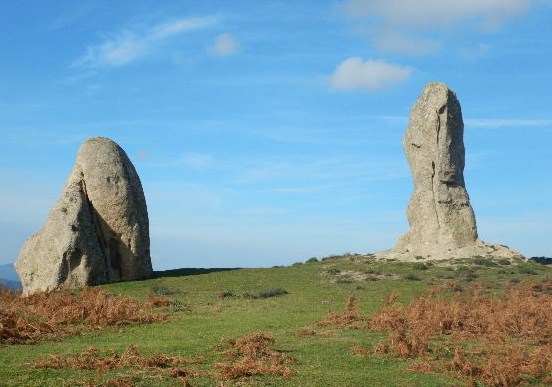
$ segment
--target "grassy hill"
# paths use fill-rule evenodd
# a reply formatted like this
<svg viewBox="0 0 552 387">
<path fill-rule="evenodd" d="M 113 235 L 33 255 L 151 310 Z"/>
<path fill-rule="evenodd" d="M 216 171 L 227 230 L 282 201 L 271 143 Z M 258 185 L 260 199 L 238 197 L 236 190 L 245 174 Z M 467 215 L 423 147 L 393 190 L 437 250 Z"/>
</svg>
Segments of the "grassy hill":
<svg viewBox="0 0 552 387">
<path fill-rule="evenodd" d="M 154 314 L 163 316 L 162 321 L 141 323 L 115 320 L 110 324 L 97 320 L 86 322 L 56 323 L 51 317 L 63 313 L 64 308 L 56 307 L 49 317 L 28 319 L 29 339 L 18 344 L 9 341 L 7 330 L 0 330 L 0 385 L 50 386 L 71 385 L 168 385 L 215 386 L 219 385 L 284 386 L 364 386 L 375 385 L 398 386 L 421 386 L 466 385 L 471 380 L 488 382 L 492 376 L 485 376 L 485 367 L 476 368 L 488 343 L 478 342 L 480 337 L 457 321 L 471 321 L 469 317 L 440 319 L 441 331 L 433 337 L 421 321 L 416 331 L 396 327 L 419 314 L 421 303 L 413 305 L 416 309 L 403 308 L 420 297 L 425 297 L 425 316 L 429 319 L 437 305 L 448 305 L 457 298 L 455 313 L 445 312 L 446 316 L 459 314 L 463 305 L 473 303 L 473 310 L 488 310 L 490 315 L 506 313 L 509 300 L 514 298 L 520 314 L 529 308 L 538 308 L 537 301 L 550 302 L 552 295 L 552 268 L 541 264 L 480 259 L 443 262 L 377 262 L 370 256 L 347 255 L 283 267 L 265 269 L 175 270 L 157 273 L 152 280 L 112 284 L 100 287 L 115 295 L 125 296 L 149 306 Z M 552 377 L 546 364 L 531 374 L 533 364 L 520 364 L 520 374 L 505 381 L 511 385 L 521 382 L 545 385 Z M 552 354 L 541 352 L 536 342 L 519 348 L 518 352 L 528 358 L 541 356 L 548 360 Z M 506 294 L 504 304 L 493 304 L 508 289 L 527 282 L 531 284 Z M 538 319 L 531 330 L 549 336 L 548 326 L 540 327 Z M 511 334 L 519 345 L 526 343 L 517 331 Z M 500 335 L 495 328 L 487 328 L 485 335 Z M 64 298 L 78 297 L 80 292 L 65 293 Z M 55 327 L 66 329 L 62 335 L 56 335 Z M 41 336 L 32 327 L 47 332 Z M 90 311 L 82 306 L 82 316 Z M 532 303 L 519 305 L 525 298 Z M 486 300 L 483 308 L 476 302 Z M 469 364 L 471 376 L 464 370 Z M 102 309 L 99 314 L 113 313 Z M 552 337 L 545 338 L 549 347 Z M 420 342 L 422 335 L 429 341 Z M 469 342 L 461 341 L 465 335 Z"/>
</svg>

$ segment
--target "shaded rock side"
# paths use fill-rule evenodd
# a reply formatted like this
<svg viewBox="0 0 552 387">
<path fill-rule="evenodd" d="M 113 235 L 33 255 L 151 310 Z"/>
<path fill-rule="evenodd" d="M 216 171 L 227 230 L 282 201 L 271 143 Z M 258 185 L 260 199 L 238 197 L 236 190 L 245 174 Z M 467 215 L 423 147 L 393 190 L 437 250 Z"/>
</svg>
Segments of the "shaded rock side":
<svg viewBox="0 0 552 387">
<path fill-rule="evenodd" d="M 414 189 L 407 211 L 410 230 L 400 238 L 396 246 L 392 251 L 395 258 L 407 258 L 412 257 L 437 258 L 468 257 L 478 255 L 508 257 L 521 255 L 501 245 L 487 245 L 478 239 L 475 217 L 464 182 L 465 151 L 463 137 L 464 128 L 460 104 L 454 92 L 442 83 L 430 83 L 425 88 L 412 109 L 408 128 L 403 139 L 403 145 L 413 177 Z"/>
<path fill-rule="evenodd" d="M 76 161 L 60 198 L 50 212 L 45 226 L 37 233 L 28 239 L 22 248 L 15 266 L 23 285 L 23 294 L 29 294 L 39 291 L 48 291 L 61 287 L 76 287 L 149 277 L 152 273 L 150 253 L 149 223 L 145 199 L 139 177 L 125 152 L 114 142 L 106 138 L 91 138 L 84 143 L 79 150 Z"/>
</svg>

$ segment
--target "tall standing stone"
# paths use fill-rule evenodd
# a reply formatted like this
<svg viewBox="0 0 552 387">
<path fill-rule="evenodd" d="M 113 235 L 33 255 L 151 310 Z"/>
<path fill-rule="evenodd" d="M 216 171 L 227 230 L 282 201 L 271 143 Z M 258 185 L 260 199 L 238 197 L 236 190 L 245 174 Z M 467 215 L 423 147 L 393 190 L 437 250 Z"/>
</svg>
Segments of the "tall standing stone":
<svg viewBox="0 0 552 387">
<path fill-rule="evenodd" d="M 414 190 L 407 211 L 410 230 L 400 238 L 395 248 L 386 254 L 390 256 L 409 259 L 420 257 L 437 259 L 442 258 L 481 256 L 522 257 L 519 253 L 510 250 L 504 246 L 486 244 L 478 239 L 475 217 L 464 182 L 465 151 L 463 137 L 464 128 L 460 104 L 454 92 L 442 83 L 430 83 L 426 87 L 412 109 L 408 128 L 403 140 L 403 145 L 412 174 L 414 183 Z"/>
<path fill-rule="evenodd" d="M 463 172 L 465 164 L 465 151 L 463 139 L 464 128 L 460 104 L 454 92 L 441 83 L 430 83 L 425 89 L 412 109 L 409 126 L 403 140 L 403 144 L 413 177 L 414 189 L 408 208 L 408 218 L 411 229 L 400 240 L 397 248 L 422 253 L 437 249 L 457 249 L 474 243 L 477 238 L 476 221 L 465 186 Z"/>
<path fill-rule="evenodd" d="M 40 291 L 48 291 L 61 287 L 76 287 L 149 277 L 152 273 L 150 253 L 149 224 L 146 203 L 140 180 L 136 171 L 123 149 L 110 139 L 97 137 L 88 140 L 80 147 L 75 164 L 60 198 L 50 212 L 45 226 L 25 243 L 15 265 L 22 282 L 24 295 Z"/>
</svg>

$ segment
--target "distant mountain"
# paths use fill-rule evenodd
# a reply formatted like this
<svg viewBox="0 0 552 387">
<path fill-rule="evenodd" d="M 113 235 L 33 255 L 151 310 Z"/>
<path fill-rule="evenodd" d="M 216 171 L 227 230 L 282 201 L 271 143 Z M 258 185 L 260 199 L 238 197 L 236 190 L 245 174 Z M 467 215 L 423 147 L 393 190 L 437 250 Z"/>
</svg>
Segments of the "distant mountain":
<svg viewBox="0 0 552 387">
<path fill-rule="evenodd" d="M 7 287 L 5 288 L 16 289 L 21 289 L 22 287 L 22 285 L 20 281 L 15 281 L 2 278 L 0 278 L 0 285 Z"/>
<path fill-rule="evenodd" d="M 19 281 L 19 277 L 16 272 L 13 263 L 9 263 L 9 264 L 0 265 L 0 278 L 2 278 L 12 280 Z"/>
<path fill-rule="evenodd" d="M 10 288 L 21 288 L 21 283 L 12 263 L 8 264 L 0 265 L 0 284 Z"/>
</svg>

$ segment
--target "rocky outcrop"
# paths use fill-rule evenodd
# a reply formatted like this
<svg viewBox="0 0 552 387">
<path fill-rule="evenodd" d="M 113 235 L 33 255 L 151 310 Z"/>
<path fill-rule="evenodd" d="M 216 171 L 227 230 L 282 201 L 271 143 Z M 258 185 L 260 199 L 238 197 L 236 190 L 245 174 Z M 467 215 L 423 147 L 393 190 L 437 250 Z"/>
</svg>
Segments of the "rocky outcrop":
<svg viewBox="0 0 552 387">
<path fill-rule="evenodd" d="M 466 190 L 463 172 L 465 164 L 465 151 L 463 139 L 464 128 L 460 104 L 454 92 L 442 83 L 430 83 L 426 87 L 412 109 L 408 128 L 404 137 L 403 144 L 413 177 L 414 189 L 407 211 L 410 230 L 400 238 L 395 248 L 385 254 L 394 258 L 411 259 L 418 257 L 438 259 L 443 258 L 482 256 L 507 257 L 522 257 L 519 253 L 513 251 L 504 246 L 486 244 L 478 239 L 475 216 Z"/>
<path fill-rule="evenodd" d="M 48 291 L 61 287 L 78 287 L 127 280 L 146 278 L 152 274 L 150 253 L 149 224 L 146 203 L 140 180 L 133 166 L 123 149 L 110 139 L 97 137 L 86 141 L 79 150 L 77 159 L 60 198 L 50 212 L 45 226 L 37 233 L 29 238 L 22 248 L 15 266 L 23 285 L 23 293 L 27 295 L 39 291 Z"/>
</svg>

